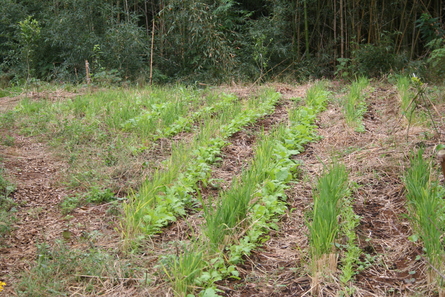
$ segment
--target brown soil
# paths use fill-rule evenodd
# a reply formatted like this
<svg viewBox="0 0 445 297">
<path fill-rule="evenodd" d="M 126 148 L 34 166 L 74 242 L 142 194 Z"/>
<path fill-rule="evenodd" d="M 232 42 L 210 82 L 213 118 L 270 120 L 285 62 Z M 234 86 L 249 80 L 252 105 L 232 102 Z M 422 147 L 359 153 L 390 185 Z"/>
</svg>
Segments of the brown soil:
<svg viewBox="0 0 445 297">
<path fill-rule="evenodd" d="M 305 152 L 295 157 L 302 162 L 300 180 L 288 189 L 289 212 L 281 219 L 279 231 L 272 231 L 264 245 L 253 252 L 239 268 L 241 279 L 221 281 L 218 285 L 224 296 L 310 296 L 311 289 L 315 284 L 308 273 L 309 269 L 308 244 L 305 214 L 312 204 L 312 187 L 316 179 L 323 172 L 323 164 L 328 164 L 334 157 L 347 165 L 351 179 L 358 187 L 353 191 L 355 212 L 361 217 L 357 231 L 360 248 L 373 259 L 367 268 L 354 277 L 355 296 L 436 296 L 428 287 L 426 272 L 429 264 L 416 256 L 422 255 L 422 246 L 407 239 L 412 233 L 410 225 L 404 214 L 407 213 L 401 176 L 407 165 L 410 152 L 423 145 L 428 155 L 433 153 L 434 146 L 444 140 L 429 127 L 411 126 L 408 132 L 406 123 L 399 115 L 399 100 L 393 87 L 376 84 L 367 97 L 368 109 L 364 121 L 366 133 L 358 133 L 346 125 L 340 104 L 334 102 L 321 115 L 317 123 L 322 140 L 308 146 Z M 37 138 L 20 136 L 17 131 L 2 131 L 0 135 L 12 135 L 15 140 L 12 146 L 0 145 L 0 155 L 8 178 L 18 187 L 12 196 L 17 205 L 15 230 L 0 244 L 0 280 L 8 283 L 0 296 L 14 296 L 14 286 L 19 282 L 20 273 L 30 269 L 36 257 L 36 244 L 51 243 L 56 239 L 62 239 L 74 247 L 83 247 L 79 240 L 85 232 L 100 231 L 103 235 L 97 245 L 107 249 L 118 249 L 120 242 L 120 236 L 115 230 L 119 223 L 107 214 L 108 205 L 87 206 L 74 210 L 71 218 L 61 215 L 59 204 L 63 198 L 75 193 L 62 185 L 63 176 L 69 167 L 67 161 L 60 158 L 44 143 Z M 175 242 L 193 236 L 189 231 L 197 228 L 201 219 L 198 213 L 192 214 L 185 220 L 180 220 L 167 228 L 163 234 L 154 237 L 146 244 L 147 252 L 140 256 L 143 267 L 154 279 L 149 288 L 129 287 L 115 287 L 106 291 L 105 296 L 174 296 L 166 279 L 156 273 L 155 266 L 160 256 L 171 252 L 178 248 Z M 231 180 L 241 172 L 252 156 L 255 142 L 255 130 L 259 127 L 269 127 L 286 118 L 286 102 L 278 107 L 274 114 L 263 119 L 257 124 L 234 135 L 231 140 L 232 144 L 224 148 L 221 163 L 215 169 L 212 177 L 220 180 L 223 188 L 229 186 Z M 338 272 L 318 280 L 320 296 L 337 296 L 339 287 Z M 274 85 L 285 99 L 303 97 L 307 86 Z M 0 112 L 10 109 L 18 102 L 19 98 L 0 98 Z M 242 96 L 248 96 L 252 89 L 231 86 L 228 90 Z M 436 122 L 442 135 L 445 130 L 444 119 L 436 115 Z M 204 195 L 216 195 L 217 190 L 210 187 L 203 191 Z M 445 105 L 436 105 L 439 114 L 445 114 Z M 43 97 L 34 96 L 34 100 L 47 99 L 52 95 L 47 94 Z"/>
<path fill-rule="evenodd" d="M 78 241 L 84 234 L 96 230 L 105 235 L 100 245 L 105 247 L 116 246 L 120 240 L 118 235 L 113 229 L 116 223 L 106 215 L 107 205 L 86 206 L 75 210 L 67 217 L 62 215 L 59 204 L 66 197 L 75 194 L 73 190 L 69 190 L 62 185 L 63 175 L 69 167 L 66 159 L 62 160 L 45 144 L 40 142 L 37 137 L 27 137 L 19 135 L 13 131 L 6 131 L 4 129 L 0 131 L 2 139 L 6 135 L 14 137 L 14 144 L 10 146 L 0 145 L 0 156 L 7 175 L 7 179 L 15 185 L 16 189 L 10 197 L 17 203 L 17 212 L 13 214 L 17 219 L 12 233 L 7 236 L 4 241 L 0 243 L 0 280 L 5 281 L 7 284 L 0 296 L 15 296 L 14 288 L 19 280 L 19 274 L 24 271 L 29 270 L 36 258 L 36 248 L 38 244 L 46 243 L 53 244 L 55 239 L 62 239 L 74 248 L 81 245 Z M 52 99 L 57 100 L 74 96 L 76 94 L 61 92 L 57 92 L 51 95 L 47 93 L 31 94 L 31 100 Z M 13 107 L 21 98 L 1 98 L 0 105 L 0 111 L 6 111 Z"/>
</svg>

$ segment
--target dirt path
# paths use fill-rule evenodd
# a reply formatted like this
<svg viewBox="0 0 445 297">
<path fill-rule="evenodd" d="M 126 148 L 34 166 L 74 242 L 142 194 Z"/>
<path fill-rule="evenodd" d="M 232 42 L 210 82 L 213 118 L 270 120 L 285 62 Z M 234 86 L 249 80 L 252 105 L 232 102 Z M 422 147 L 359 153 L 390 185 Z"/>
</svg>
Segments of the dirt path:
<svg viewBox="0 0 445 297">
<path fill-rule="evenodd" d="M 10 196 L 16 204 L 14 215 L 16 219 L 13 230 L 3 241 L 0 247 L 0 279 L 8 283 L 3 292 L 4 296 L 14 296 L 14 290 L 19 280 L 19 273 L 30 268 L 36 258 L 37 245 L 45 243 L 52 245 L 56 239 L 64 240 L 67 244 L 78 245 L 77 241 L 84 233 L 99 230 L 104 233 L 110 233 L 109 242 L 116 242 L 116 235 L 113 235 L 113 227 L 105 217 L 107 206 L 90 206 L 77 209 L 67 217 L 62 215 L 59 204 L 65 197 L 75 194 L 72 190 L 68 190 L 62 183 L 63 177 L 69 169 L 68 164 L 56 156 L 47 145 L 40 143 L 37 137 L 29 137 L 21 136 L 11 131 L 1 130 L 0 137 L 10 136 L 14 139 L 13 144 L 8 146 L 0 145 L 0 154 L 7 179 L 15 185 L 16 189 Z M 5 100 L 1 99 L 0 111 L 11 109 L 18 100 Z M 103 244 L 107 244 L 106 240 Z"/>
<path fill-rule="evenodd" d="M 78 209 L 73 212 L 70 218 L 61 215 L 59 204 L 64 197 L 75 194 L 60 185 L 61 176 L 67 168 L 66 164 L 54 156 L 46 146 L 29 137 L 15 136 L 15 143 L 13 147 L 0 147 L 0 153 L 3 157 L 4 166 L 10 179 L 16 186 L 16 191 L 10 196 L 17 204 L 17 212 L 13 215 L 17 218 L 13 231 L 6 239 L 0 250 L 1 257 L 0 262 L 0 278 L 8 284 L 4 292 L 13 296 L 13 288 L 17 285 L 19 273 L 30 268 L 36 258 L 37 245 L 45 243 L 52 245 L 56 239 L 63 240 L 69 245 L 74 246 L 78 244 L 77 240 L 86 232 L 96 231 L 113 234 L 112 226 L 107 226 L 108 222 L 105 218 L 106 206 L 91 206 Z M 108 240 L 113 241 L 113 236 Z"/>
<path fill-rule="evenodd" d="M 2 258 L 0 262 L 0 278 L 4 278 L 12 284 L 16 282 L 15 273 L 30 267 L 28 262 L 35 258 L 37 244 L 51 241 L 61 236 L 62 231 L 67 228 L 67 222 L 63 221 L 58 206 L 62 198 L 69 195 L 68 191 L 57 185 L 64 163 L 54 158 L 44 145 L 31 138 L 14 135 L 14 145 L 10 147 L 0 147 L 0 153 L 4 159 L 3 163 L 10 180 L 16 185 L 16 190 L 11 197 L 18 205 L 15 215 L 17 219 L 14 230 L 7 239 L 5 246 L 1 249 Z"/>
</svg>

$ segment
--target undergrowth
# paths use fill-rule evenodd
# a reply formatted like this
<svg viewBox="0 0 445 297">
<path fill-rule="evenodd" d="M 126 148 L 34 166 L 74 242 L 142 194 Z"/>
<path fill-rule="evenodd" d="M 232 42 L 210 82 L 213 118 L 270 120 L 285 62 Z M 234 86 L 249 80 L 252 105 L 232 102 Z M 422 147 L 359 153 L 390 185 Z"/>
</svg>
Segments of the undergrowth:
<svg viewBox="0 0 445 297">
<path fill-rule="evenodd" d="M 53 247 L 47 243 L 41 243 L 37 244 L 37 259 L 35 264 L 29 270 L 22 273 L 22 277 L 16 288 L 16 292 L 18 296 L 27 296 L 31 297 L 36 296 L 71 296 L 70 292 L 76 287 L 81 289 L 75 293 L 81 295 L 96 296 L 101 295 L 109 289 L 120 286 L 124 287 L 127 284 L 136 281 L 137 269 L 133 268 L 130 262 L 119 260 L 116 256 L 96 248 L 91 248 L 88 250 L 82 250 L 71 247 L 63 241 L 56 241 Z"/>
</svg>

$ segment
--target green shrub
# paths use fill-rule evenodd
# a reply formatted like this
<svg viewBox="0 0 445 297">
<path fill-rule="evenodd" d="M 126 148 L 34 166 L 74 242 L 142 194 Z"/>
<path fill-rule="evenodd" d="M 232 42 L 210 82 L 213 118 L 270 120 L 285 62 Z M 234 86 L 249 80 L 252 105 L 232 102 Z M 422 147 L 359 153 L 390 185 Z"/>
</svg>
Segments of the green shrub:
<svg viewBox="0 0 445 297">
<path fill-rule="evenodd" d="M 386 45 L 382 45 L 364 44 L 366 45 L 361 45 L 359 49 L 355 51 L 353 60 L 357 70 L 357 74 L 369 77 L 373 77 L 378 76 L 389 71 L 395 67 L 396 57 L 391 46 Z"/>
<path fill-rule="evenodd" d="M 445 47 L 443 47 L 433 51 L 427 61 L 427 62 L 429 66 L 429 74 L 428 79 L 434 82 L 442 82 L 444 81 L 445 69 Z"/>
</svg>

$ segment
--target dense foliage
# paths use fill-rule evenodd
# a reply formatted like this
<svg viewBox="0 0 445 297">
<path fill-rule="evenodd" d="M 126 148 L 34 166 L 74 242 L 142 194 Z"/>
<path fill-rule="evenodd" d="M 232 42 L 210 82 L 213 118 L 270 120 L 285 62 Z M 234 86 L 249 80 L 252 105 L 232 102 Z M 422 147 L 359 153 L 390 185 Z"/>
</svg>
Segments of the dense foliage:
<svg viewBox="0 0 445 297">
<path fill-rule="evenodd" d="M 191 82 L 219 82 L 226 81 L 300 78 L 340 75 L 345 77 L 358 75 L 375 76 L 392 71 L 414 71 L 419 74 L 428 65 L 435 69 L 428 74 L 437 76 L 443 72 L 444 42 L 445 33 L 443 21 L 445 4 L 439 0 L 424 1 L 416 0 L 387 1 L 381 0 L 215 0 L 55 0 L 51 1 L 33 0 L 3 0 L 0 9 L 0 82 L 4 85 L 32 80 L 79 82 L 85 80 L 85 60 L 89 61 L 92 82 L 109 83 L 122 81 L 161 82 L 176 80 Z"/>
</svg>

